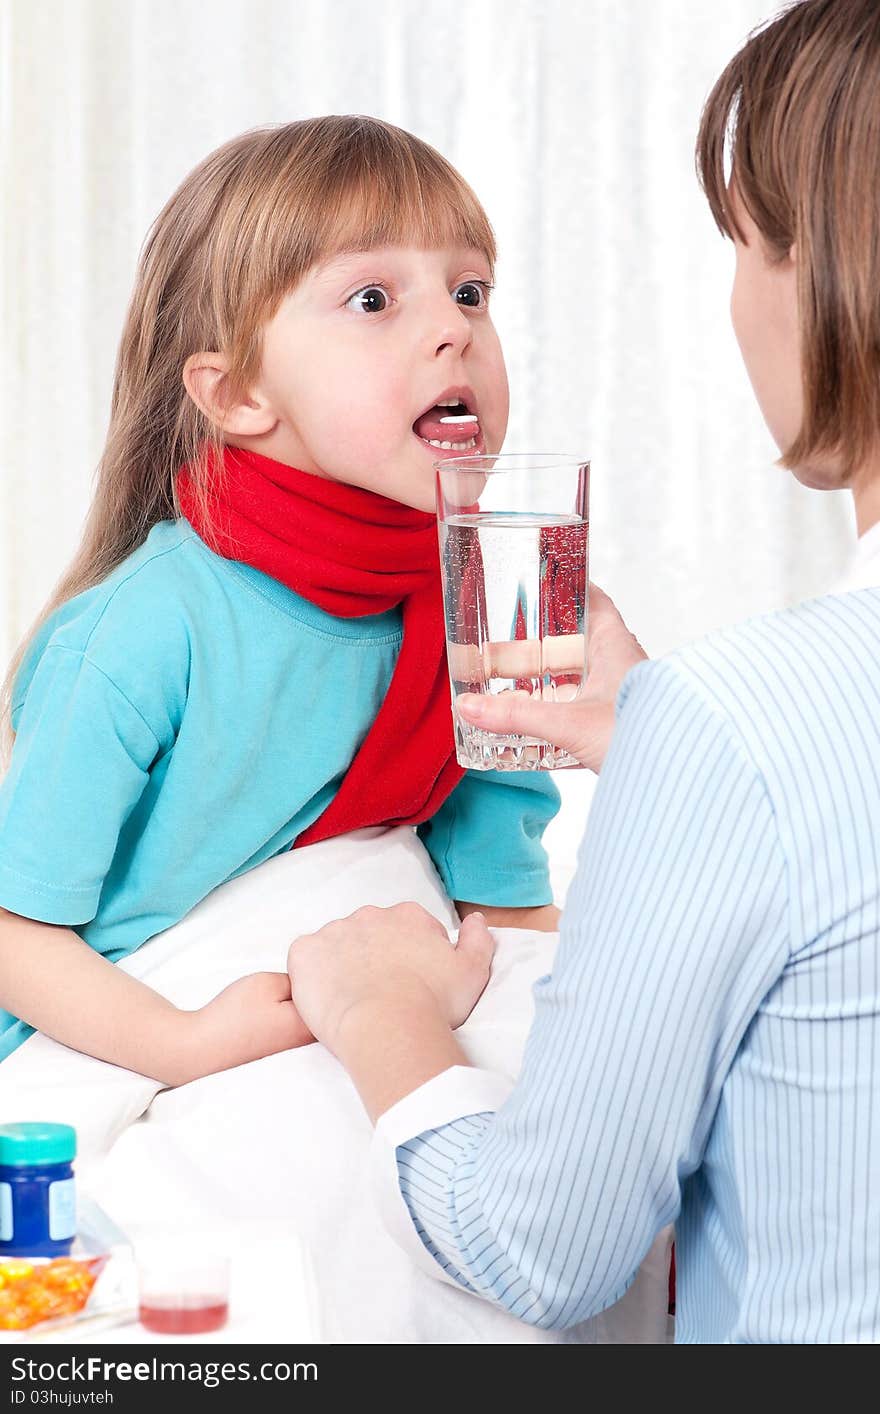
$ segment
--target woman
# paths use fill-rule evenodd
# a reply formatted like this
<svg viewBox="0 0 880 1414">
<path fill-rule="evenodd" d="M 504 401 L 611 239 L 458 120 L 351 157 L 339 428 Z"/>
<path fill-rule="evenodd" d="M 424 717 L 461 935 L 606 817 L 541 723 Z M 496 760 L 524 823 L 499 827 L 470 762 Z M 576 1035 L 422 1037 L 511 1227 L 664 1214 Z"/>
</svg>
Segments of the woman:
<svg viewBox="0 0 880 1414">
<path fill-rule="evenodd" d="M 786 466 L 807 486 L 852 489 L 860 540 L 857 573 L 846 590 L 717 634 L 661 661 L 648 663 L 605 596 L 595 595 L 589 692 L 573 705 L 475 701 L 468 717 L 490 730 L 545 734 L 601 773 L 563 923 L 555 973 L 537 985 L 535 1018 L 518 1084 L 469 1067 L 453 1035 L 487 980 L 493 943 L 479 917 L 466 918 L 455 953 L 440 927 L 413 908 L 363 912 L 291 947 L 294 998 L 308 1024 L 349 1070 L 377 1127 L 378 1182 L 390 1225 L 424 1265 L 534 1323 L 566 1327 L 611 1304 L 628 1285 L 657 1231 L 675 1220 L 679 1278 L 677 1339 L 690 1343 L 880 1340 L 880 1205 L 870 1178 L 880 1167 L 880 212 L 880 12 L 875 0 L 801 0 L 752 37 L 723 73 L 705 106 L 698 142 L 698 167 L 716 222 L 737 248 L 731 317 L 756 395 Z M 725 139 L 731 134 L 732 177 L 725 182 Z"/>
</svg>

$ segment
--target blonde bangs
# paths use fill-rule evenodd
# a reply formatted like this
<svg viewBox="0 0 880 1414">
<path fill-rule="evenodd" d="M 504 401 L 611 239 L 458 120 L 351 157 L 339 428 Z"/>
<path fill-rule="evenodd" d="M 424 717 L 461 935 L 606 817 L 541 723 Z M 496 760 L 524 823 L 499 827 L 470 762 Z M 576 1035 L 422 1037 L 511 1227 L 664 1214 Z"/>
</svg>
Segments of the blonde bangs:
<svg viewBox="0 0 880 1414">
<path fill-rule="evenodd" d="M 413 246 L 418 248 L 463 247 L 480 251 L 494 270 L 496 249 L 494 234 L 484 211 L 469 185 L 440 155 L 408 134 L 396 134 L 370 125 L 368 145 L 357 139 L 346 145 L 342 157 L 313 184 L 307 194 L 291 201 L 311 236 L 296 255 L 311 265 L 347 251 L 368 250 L 386 246 Z"/>
<path fill-rule="evenodd" d="M 471 187 L 439 153 L 416 137 L 380 120 L 354 116 L 331 116 L 248 133 L 212 154 L 213 182 L 222 184 L 226 164 L 238 177 L 216 229 L 204 305 L 216 314 L 215 344 L 229 353 L 236 373 L 245 380 L 255 372 L 260 356 L 259 327 L 316 264 L 348 251 L 407 245 L 428 249 L 450 246 L 480 250 L 493 272 L 497 247 L 489 220 Z M 242 180 L 241 148 L 248 151 L 247 178 Z"/>
</svg>

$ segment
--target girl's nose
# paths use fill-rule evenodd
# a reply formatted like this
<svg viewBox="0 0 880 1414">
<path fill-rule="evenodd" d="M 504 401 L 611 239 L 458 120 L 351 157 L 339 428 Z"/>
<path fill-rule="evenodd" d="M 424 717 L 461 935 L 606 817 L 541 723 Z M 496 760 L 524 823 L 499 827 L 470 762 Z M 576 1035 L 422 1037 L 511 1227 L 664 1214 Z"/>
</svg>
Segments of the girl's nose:
<svg viewBox="0 0 880 1414">
<path fill-rule="evenodd" d="M 471 344 L 473 335 L 473 325 L 464 310 L 456 308 L 451 302 L 442 312 L 439 322 L 435 321 L 429 337 L 434 355 L 438 356 L 447 350 L 460 354 Z"/>
</svg>

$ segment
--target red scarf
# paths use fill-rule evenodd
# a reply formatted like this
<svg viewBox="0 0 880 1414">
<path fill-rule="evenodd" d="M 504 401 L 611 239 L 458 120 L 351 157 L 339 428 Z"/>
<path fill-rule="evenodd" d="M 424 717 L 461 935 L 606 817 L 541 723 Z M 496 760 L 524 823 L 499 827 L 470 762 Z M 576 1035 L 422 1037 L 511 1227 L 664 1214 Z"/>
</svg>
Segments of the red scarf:
<svg viewBox="0 0 880 1414">
<path fill-rule="evenodd" d="M 252 452 L 226 447 L 222 475 L 208 477 L 208 514 L 204 518 L 193 493 L 189 468 L 182 467 L 177 482 L 180 509 L 203 540 L 220 556 L 246 563 L 271 576 L 328 613 L 348 619 L 373 615 L 403 604 L 403 643 L 383 705 L 327 810 L 294 842 L 297 847 L 368 826 L 421 823 L 434 814 L 465 773 L 456 761 L 445 650 L 442 593 L 435 517 L 362 489 L 312 475 Z"/>
</svg>

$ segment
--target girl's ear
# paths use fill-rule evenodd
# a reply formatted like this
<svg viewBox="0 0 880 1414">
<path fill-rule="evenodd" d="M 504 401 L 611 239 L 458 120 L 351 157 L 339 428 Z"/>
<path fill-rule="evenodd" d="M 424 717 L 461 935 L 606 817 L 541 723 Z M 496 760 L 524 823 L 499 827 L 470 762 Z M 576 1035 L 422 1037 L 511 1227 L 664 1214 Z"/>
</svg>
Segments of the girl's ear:
<svg viewBox="0 0 880 1414">
<path fill-rule="evenodd" d="M 184 365 L 183 380 L 187 392 L 193 401 L 211 422 L 223 433 L 238 436 L 255 436 L 270 432 L 279 420 L 268 402 L 258 394 L 243 396 L 232 388 L 228 380 L 229 363 L 225 356 L 214 352 L 200 352 L 189 357 Z"/>
</svg>

